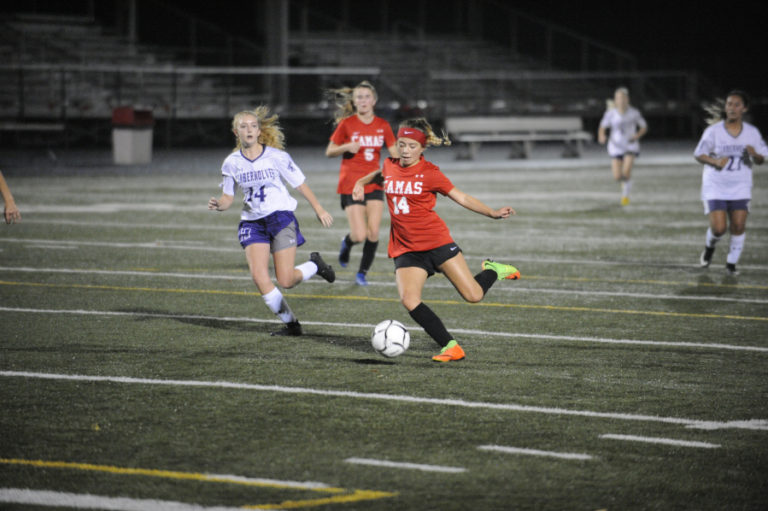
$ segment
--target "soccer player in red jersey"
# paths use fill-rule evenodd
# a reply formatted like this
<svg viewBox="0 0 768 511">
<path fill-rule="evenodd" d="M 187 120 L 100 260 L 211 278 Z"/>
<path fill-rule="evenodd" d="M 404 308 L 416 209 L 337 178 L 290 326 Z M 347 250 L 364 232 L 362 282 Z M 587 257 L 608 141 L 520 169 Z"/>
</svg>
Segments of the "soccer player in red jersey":
<svg viewBox="0 0 768 511">
<path fill-rule="evenodd" d="M 353 88 L 336 89 L 329 91 L 340 102 L 335 117 L 336 128 L 331 137 L 326 152 L 327 157 L 342 157 L 337 193 L 341 195 L 341 208 L 345 211 L 349 224 L 349 232 L 342 241 L 339 256 L 339 264 L 345 268 L 349 262 L 351 249 L 356 244 L 364 241 L 363 252 L 356 278 L 356 283 L 363 286 L 367 285 L 366 275 L 372 265 L 378 244 L 379 230 L 383 212 L 383 193 L 380 185 L 372 183 L 365 187 L 364 196 L 358 200 L 352 199 L 352 190 L 357 180 L 380 167 L 381 148 L 386 145 L 391 156 L 397 156 L 394 135 L 387 121 L 375 115 L 374 109 L 377 99 L 375 88 L 368 81 L 363 81 Z"/>
<path fill-rule="evenodd" d="M 404 121 L 399 127 L 397 138 L 398 157 L 385 160 L 383 167 L 358 180 L 353 190 L 353 198 L 362 197 L 366 183 L 378 182 L 383 184 L 391 219 L 391 226 L 388 253 L 389 257 L 394 258 L 396 279 L 400 300 L 411 316 L 441 347 L 440 353 L 431 358 L 435 361 L 442 362 L 458 361 L 465 357 L 465 353 L 437 316 L 422 300 L 422 291 L 428 277 L 437 272 L 443 273 L 467 302 L 478 303 L 497 280 L 520 278 L 520 272 L 513 266 L 486 260 L 482 263 L 482 271 L 473 276 L 460 249 L 451 237 L 448 227 L 434 210 L 437 194 L 445 195 L 467 209 L 494 219 L 506 218 L 516 213 L 510 206 L 494 209 L 455 187 L 437 166 L 424 159 L 423 153 L 427 146 L 449 145 L 450 141 L 445 137 L 438 137 L 424 117 Z"/>
</svg>

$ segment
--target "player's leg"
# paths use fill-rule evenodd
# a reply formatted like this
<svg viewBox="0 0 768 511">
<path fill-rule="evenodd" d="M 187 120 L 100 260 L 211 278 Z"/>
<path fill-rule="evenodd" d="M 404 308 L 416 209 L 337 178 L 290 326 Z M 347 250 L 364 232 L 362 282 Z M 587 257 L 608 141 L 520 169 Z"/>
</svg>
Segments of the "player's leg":
<svg viewBox="0 0 768 511">
<path fill-rule="evenodd" d="M 710 200 L 704 202 L 705 208 L 709 221 L 709 226 L 706 233 L 705 240 L 705 246 L 700 256 L 700 263 L 701 267 L 708 267 L 711 262 L 716 245 L 725 233 L 727 226 L 727 215 L 723 201 L 716 201 Z"/>
<path fill-rule="evenodd" d="M 635 159 L 635 155 L 630 153 L 624 155 L 622 162 L 621 169 L 622 194 L 622 198 L 621 202 L 623 206 L 629 204 L 629 197 L 632 185 L 631 176 L 632 171 Z"/>
<path fill-rule="evenodd" d="M 420 267 L 410 266 L 396 269 L 396 281 L 401 302 L 408 311 L 411 318 L 425 330 L 441 347 L 441 353 L 435 356 L 433 360 L 445 362 L 464 359 L 464 352 L 448 332 L 441 320 L 430 307 L 422 302 L 422 289 L 428 277 L 427 271 Z"/>
<path fill-rule="evenodd" d="M 736 209 L 729 212 L 730 228 L 730 244 L 729 251 L 726 262 L 726 269 L 729 274 L 734 275 L 739 275 L 736 267 L 743 249 L 746 235 L 745 234 L 746 221 L 748 214 L 748 210 L 744 209 Z"/>
<path fill-rule="evenodd" d="M 484 297 L 485 293 L 496 280 L 496 273 L 490 270 L 485 270 L 476 276 L 473 276 L 462 253 L 460 251 L 457 255 L 443 262 L 438 268 L 445 275 L 459 293 L 467 302 L 474 303 L 479 302 Z M 483 287 L 477 277 L 481 277 L 482 282 L 487 284 L 487 288 Z"/>
<path fill-rule="evenodd" d="M 384 204 L 383 200 L 371 199 L 366 201 L 365 207 L 366 227 L 366 236 L 359 268 L 356 277 L 356 282 L 360 285 L 367 285 L 366 275 L 373 263 L 378 245 L 379 232 L 381 221 L 383 216 Z"/>
<path fill-rule="evenodd" d="M 269 274 L 269 267 L 270 247 L 269 243 L 254 243 L 247 246 L 245 251 L 251 275 L 260 292 L 265 303 L 271 311 L 279 317 L 286 325 L 283 329 L 273 332 L 272 335 L 301 335 L 301 328 L 293 313 L 284 298 L 281 292 L 273 283 Z"/>
<path fill-rule="evenodd" d="M 339 258 L 339 263 L 342 267 L 346 267 L 349 262 L 351 250 L 354 245 L 363 241 L 366 235 L 365 206 L 361 203 L 347 203 L 344 207 L 345 214 L 347 218 L 349 227 L 349 232 L 343 239 L 340 246 Z"/>
</svg>

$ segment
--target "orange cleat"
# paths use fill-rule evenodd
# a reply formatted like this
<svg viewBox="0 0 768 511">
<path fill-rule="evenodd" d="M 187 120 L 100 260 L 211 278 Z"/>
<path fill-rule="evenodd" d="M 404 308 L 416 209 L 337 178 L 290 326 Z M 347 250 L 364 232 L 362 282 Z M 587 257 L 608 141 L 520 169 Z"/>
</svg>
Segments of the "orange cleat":
<svg viewBox="0 0 768 511">
<path fill-rule="evenodd" d="M 442 348 L 440 353 L 432 357 L 432 361 L 442 362 L 446 362 L 457 361 L 461 360 L 465 358 L 465 352 L 455 340 L 451 340 L 446 346 Z"/>
</svg>

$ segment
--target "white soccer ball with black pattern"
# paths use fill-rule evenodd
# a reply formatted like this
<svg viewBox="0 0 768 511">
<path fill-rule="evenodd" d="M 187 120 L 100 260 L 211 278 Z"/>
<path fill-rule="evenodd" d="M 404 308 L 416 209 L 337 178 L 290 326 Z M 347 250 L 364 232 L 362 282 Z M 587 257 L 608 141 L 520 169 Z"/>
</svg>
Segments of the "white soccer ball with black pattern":
<svg viewBox="0 0 768 511">
<path fill-rule="evenodd" d="M 385 320 L 375 326 L 371 339 L 372 346 L 376 352 L 386 357 L 390 358 L 398 356 L 405 352 L 408 348 L 410 343 L 410 334 L 404 325 L 396 320 Z"/>
</svg>

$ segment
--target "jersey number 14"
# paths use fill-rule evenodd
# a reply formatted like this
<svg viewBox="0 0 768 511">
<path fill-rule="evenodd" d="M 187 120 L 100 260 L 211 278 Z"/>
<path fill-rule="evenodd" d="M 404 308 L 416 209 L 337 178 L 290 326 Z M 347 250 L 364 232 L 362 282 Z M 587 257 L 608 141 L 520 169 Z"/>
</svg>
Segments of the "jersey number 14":
<svg viewBox="0 0 768 511">
<path fill-rule="evenodd" d="M 393 209 L 394 214 L 409 214 L 410 210 L 408 202 L 405 196 L 398 197 L 392 197 Z"/>
</svg>

